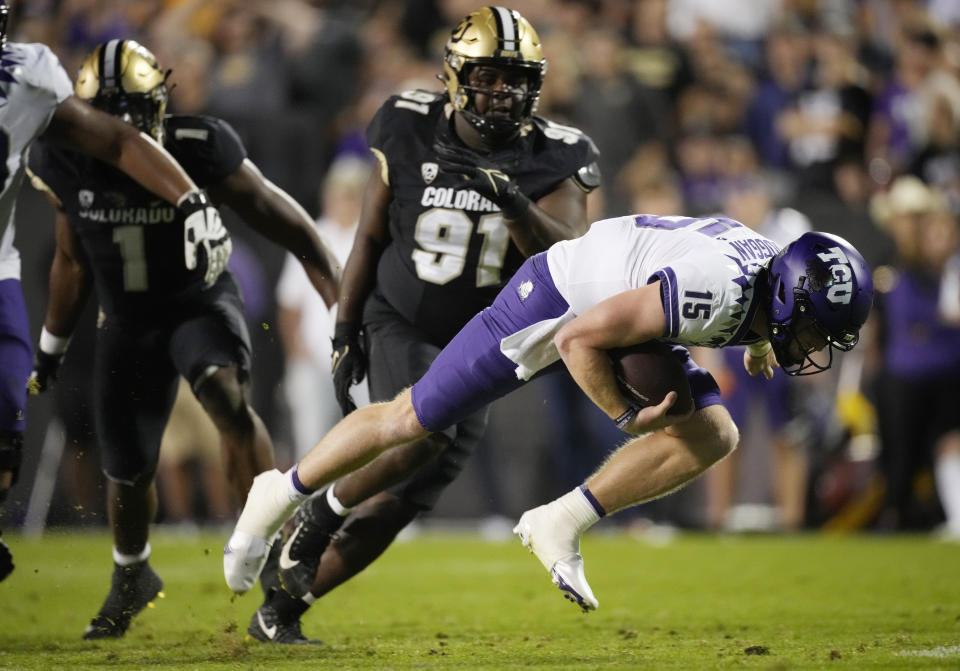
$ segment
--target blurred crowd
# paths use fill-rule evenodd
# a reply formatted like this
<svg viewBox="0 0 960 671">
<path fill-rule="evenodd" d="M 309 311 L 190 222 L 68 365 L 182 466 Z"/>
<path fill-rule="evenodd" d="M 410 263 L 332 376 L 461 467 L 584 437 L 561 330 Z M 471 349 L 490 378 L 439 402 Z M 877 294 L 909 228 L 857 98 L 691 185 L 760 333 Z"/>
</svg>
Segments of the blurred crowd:
<svg viewBox="0 0 960 671">
<path fill-rule="evenodd" d="M 707 351 L 694 354 L 718 378 L 743 434 L 742 449 L 678 502 L 651 505 L 633 517 L 714 529 L 870 528 L 888 530 L 941 528 L 960 537 L 960 240 L 960 2 L 944 0 L 516 0 L 510 3 L 537 27 L 549 64 L 538 113 L 587 132 L 599 149 L 603 186 L 589 201 L 593 219 L 633 212 L 694 215 L 722 212 L 782 243 L 811 228 L 842 235 L 857 247 L 875 270 L 877 309 L 858 349 L 834 363 L 832 373 L 785 384 L 764 384 L 743 376 L 738 359 Z M 71 75 L 94 46 L 110 38 L 133 38 L 148 46 L 171 73 L 171 113 L 213 113 L 234 125 L 256 164 L 324 223 L 330 244 L 345 256 L 369 160 L 364 127 L 387 96 L 411 87 L 438 90 L 443 46 L 452 26 L 477 6 L 476 0 L 31 0 L 13 3 L 12 37 L 51 45 Z M 284 258 L 264 257 L 240 237 L 233 261 L 256 330 L 254 375 L 265 420 L 285 437 L 291 462 L 325 426 L 303 401 L 311 387 L 310 360 L 322 372 L 330 347 L 312 347 L 319 319 L 283 268 Z M 537 391 L 545 455 L 538 493 L 552 496 L 579 482 L 620 437 L 561 381 Z M 524 449 L 516 423 L 521 403 L 499 404 L 477 460 L 474 488 L 460 490 L 483 505 L 450 504 L 449 511 L 472 515 L 513 515 L 528 505 L 511 494 L 502 456 Z M 229 506 L 220 499 L 185 508 L 184 484 L 200 472 L 173 463 L 161 473 L 161 489 L 175 493 L 164 507 L 168 520 L 229 518 Z M 96 505 L 76 484 L 70 499 Z"/>
</svg>

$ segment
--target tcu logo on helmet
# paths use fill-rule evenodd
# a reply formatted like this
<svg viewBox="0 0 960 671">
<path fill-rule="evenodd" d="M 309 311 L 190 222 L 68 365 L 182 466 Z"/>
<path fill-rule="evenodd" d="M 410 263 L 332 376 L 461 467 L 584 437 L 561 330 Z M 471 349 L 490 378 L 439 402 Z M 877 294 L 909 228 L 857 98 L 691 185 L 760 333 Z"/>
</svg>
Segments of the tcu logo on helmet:
<svg viewBox="0 0 960 671">
<path fill-rule="evenodd" d="M 826 297 L 832 303 L 849 304 L 851 300 L 853 287 L 852 282 L 853 272 L 848 259 L 844 252 L 839 247 L 833 246 L 826 252 L 817 253 L 817 257 L 825 263 L 830 264 L 828 270 L 832 278 L 823 284 L 828 287 Z"/>
</svg>

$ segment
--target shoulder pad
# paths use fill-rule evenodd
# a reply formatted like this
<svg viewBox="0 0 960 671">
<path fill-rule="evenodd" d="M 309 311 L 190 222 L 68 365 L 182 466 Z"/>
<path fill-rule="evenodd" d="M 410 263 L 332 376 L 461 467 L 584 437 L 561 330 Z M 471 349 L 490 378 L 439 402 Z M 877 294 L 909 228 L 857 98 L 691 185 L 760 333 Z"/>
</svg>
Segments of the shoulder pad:
<svg viewBox="0 0 960 671">
<path fill-rule="evenodd" d="M 573 176 L 575 183 L 583 190 L 589 192 L 599 187 L 601 182 L 601 175 L 597 162 L 594 161 L 580 168 Z"/>
</svg>

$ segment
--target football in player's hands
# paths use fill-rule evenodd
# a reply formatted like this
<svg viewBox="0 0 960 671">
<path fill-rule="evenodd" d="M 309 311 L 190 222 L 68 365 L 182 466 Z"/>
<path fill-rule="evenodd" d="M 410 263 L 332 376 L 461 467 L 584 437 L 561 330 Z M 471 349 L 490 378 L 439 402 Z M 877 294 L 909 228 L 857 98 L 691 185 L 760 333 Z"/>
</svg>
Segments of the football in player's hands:
<svg viewBox="0 0 960 671">
<path fill-rule="evenodd" d="M 694 406 L 685 368 L 671 350 L 671 345 L 657 341 L 649 341 L 640 344 L 608 351 L 618 383 L 624 396 L 639 407 L 644 407 L 659 404 L 670 390 L 677 392 L 677 399 L 666 414 L 673 415 L 684 415 Z"/>
</svg>

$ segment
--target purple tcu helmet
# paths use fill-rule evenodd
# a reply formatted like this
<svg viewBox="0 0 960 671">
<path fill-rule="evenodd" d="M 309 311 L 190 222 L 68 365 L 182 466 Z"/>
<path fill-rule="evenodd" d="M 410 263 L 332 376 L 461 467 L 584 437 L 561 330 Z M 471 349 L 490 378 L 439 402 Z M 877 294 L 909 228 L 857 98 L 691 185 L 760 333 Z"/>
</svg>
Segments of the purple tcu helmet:
<svg viewBox="0 0 960 671">
<path fill-rule="evenodd" d="M 767 280 L 770 339 L 778 362 L 788 375 L 812 374 L 830 368 L 833 350 L 849 351 L 858 343 L 860 327 L 866 322 L 872 304 L 873 286 L 871 272 L 865 261 L 852 245 L 837 235 L 809 231 L 791 243 L 772 259 L 768 268 Z M 810 356 L 826 345 L 826 361 L 816 361 Z"/>
</svg>

